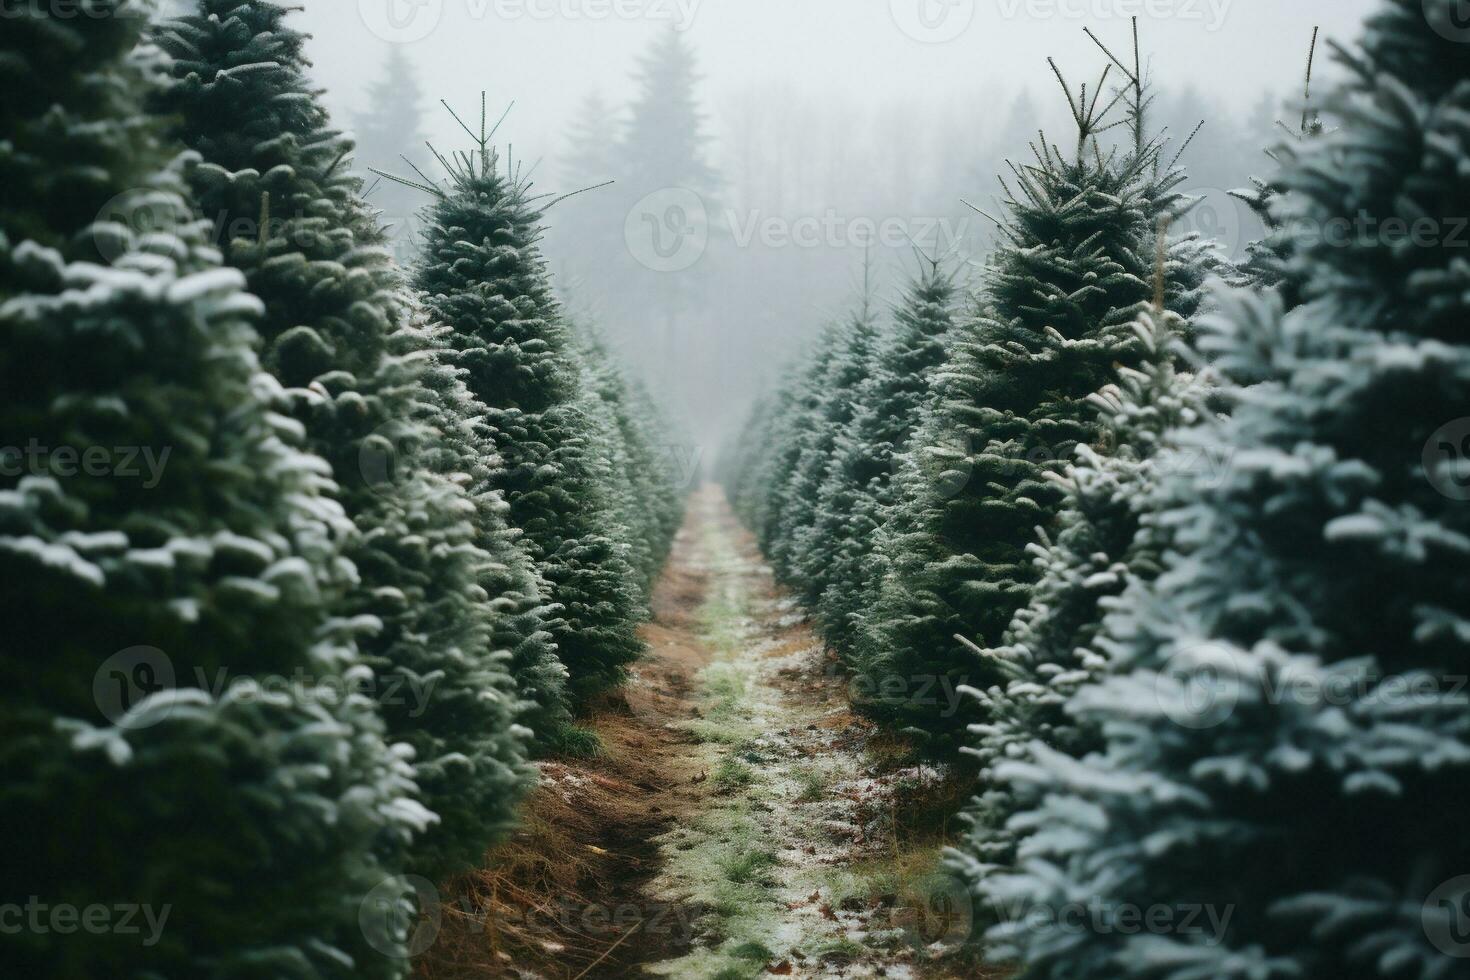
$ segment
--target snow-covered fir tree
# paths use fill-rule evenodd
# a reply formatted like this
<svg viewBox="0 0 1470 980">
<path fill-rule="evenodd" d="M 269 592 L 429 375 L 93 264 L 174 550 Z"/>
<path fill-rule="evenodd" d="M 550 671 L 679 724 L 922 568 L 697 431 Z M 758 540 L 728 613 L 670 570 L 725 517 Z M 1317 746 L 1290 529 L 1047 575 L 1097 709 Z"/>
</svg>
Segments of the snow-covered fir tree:
<svg viewBox="0 0 1470 980">
<path fill-rule="evenodd" d="M 672 437 L 649 397 L 630 382 L 601 337 L 588 326 L 576 326 L 576 339 L 580 342 L 585 392 L 595 396 L 600 405 L 588 406 L 608 432 L 604 440 L 611 466 L 610 480 L 619 519 L 631 532 L 630 543 L 634 567 L 638 570 L 645 599 L 651 595 L 653 583 L 666 558 L 681 519 L 682 505 L 680 480 Z"/>
<path fill-rule="evenodd" d="M 1176 189 L 1185 175 L 1161 162 L 1162 143 L 1144 138 L 1135 150 L 1103 154 L 1094 136 L 1106 124 L 1093 104 L 1068 92 L 1078 130 L 1075 150 L 1065 151 L 1044 141 L 1033 145 L 1034 163 L 1012 167 L 1002 244 L 989 270 L 980 315 L 952 330 L 947 362 L 937 375 L 935 403 L 918 434 L 901 483 L 905 491 L 878 545 L 883 580 L 858 643 L 857 665 L 876 694 L 868 708 L 879 718 L 923 736 L 931 750 L 951 755 L 977 712 L 973 700 L 954 711 L 939 711 L 933 692 L 967 685 L 983 690 L 1003 679 L 990 659 L 976 657 L 959 637 L 984 648 L 1000 644 L 1012 617 L 1028 598 L 1038 572 L 1026 553 L 1039 526 L 1051 526 L 1063 496 L 1049 476 L 1062 471 L 1077 446 L 1094 443 L 1100 432 L 1088 399 L 1114 377 L 1118 366 L 1134 366 L 1144 348 L 1130 324 L 1150 298 L 1156 222 L 1186 205 Z M 1199 244 L 1191 238 L 1172 245 L 1166 257 L 1166 291 L 1170 307 L 1191 310 L 1197 301 Z"/>
<path fill-rule="evenodd" d="M 1163 907 L 1176 925 L 1188 907 L 1215 913 L 1198 929 L 1065 928 L 1038 915 L 997 937 L 1030 977 L 1257 978 L 1443 978 L 1463 975 L 1470 850 L 1460 826 L 1470 761 L 1470 703 L 1463 688 L 1470 540 L 1463 434 L 1470 352 L 1464 338 L 1470 269 L 1448 232 L 1470 208 L 1470 63 L 1449 29 L 1457 10 L 1452 0 L 1381 0 L 1359 46 L 1337 52 L 1344 79 L 1321 103 L 1328 130 L 1288 156 L 1273 213 L 1287 224 L 1319 228 L 1345 216 L 1360 216 L 1369 232 L 1303 244 L 1290 260 L 1306 301 L 1287 313 L 1276 293 L 1232 292 L 1202 327 L 1201 345 L 1222 377 L 1231 412 L 1171 434 L 1152 501 L 1169 546 L 1161 574 L 1125 590 L 1096 645 L 1110 658 L 1107 677 L 1076 692 L 1068 711 L 1103 734 L 1103 745 L 1080 761 L 1037 747 L 1032 762 L 1002 767 L 1002 774 L 1031 804 L 1012 826 L 1026 833 L 1018 871 L 993 883 L 991 891 L 1018 914 L 1080 902 L 1107 909 Z M 1220 476 L 1172 461 L 1200 451 L 1230 463 Z M 1400 231 L 1412 217 L 1441 230 L 1412 244 Z"/>
<path fill-rule="evenodd" d="M 742 481 L 733 492 L 736 506 L 752 530 L 762 551 L 777 569 L 785 569 L 784 555 L 777 550 L 790 545 L 779 537 L 789 501 L 788 490 L 806 444 L 819 435 L 814 431 L 822 401 L 821 384 L 836 351 L 841 323 L 826 324 L 801 360 L 791 367 L 767 404 L 765 414 L 756 417 L 765 421 L 763 436 L 750 440 L 749 448 L 761 450 L 743 456 L 737 472 Z"/>
<path fill-rule="evenodd" d="M 872 363 L 855 394 L 850 423 L 836 435 L 833 461 L 818 495 L 817 517 L 807 564 L 821 585 L 816 608 L 824 638 L 844 656 L 851 655 L 856 626 L 873 592 L 871 550 L 895 500 L 892 476 L 928 403 L 932 376 L 945 359 L 944 339 L 953 325 L 956 297 L 953 273 L 942 271 L 937 262 L 926 263 L 894 309 L 894 322 L 873 354 Z"/>
<path fill-rule="evenodd" d="M 786 497 L 774 555 L 775 566 L 809 608 L 814 606 L 825 588 L 827 568 L 823 563 L 826 542 L 819 541 L 820 489 L 827 483 L 840 433 L 850 424 L 856 409 L 857 397 L 874 364 L 874 355 L 880 339 L 879 325 L 867 296 L 831 336 L 832 348 L 823 374 L 819 379 L 811 425 L 791 475 L 782 491 Z"/>
<path fill-rule="evenodd" d="M 1000 764 L 1029 758 L 1034 742 L 1077 759 L 1100 744 L 1099 732 L 1066 713 L 1066 706 L 1076 691 L 1102 674 L 1108 659 L 1095 643 L 1105 612 L 1128 583 L 1153 579 L 1161 564 L 1160 534 L 1148 527 L 1150 491 L 1159 478 L 1154 460 L 1168 431 L 1197 421 L 1204 413 L 1209 390 L 1198 376 L 1176 372 L 1177 348 L 1185 326 L 1178 316 L 1155 308 L 1141 315 L 1134 327 L 1145 350 L 1140 362 L 1090 399 L 1103 427 L 1098 445 L 1079 445 L 1074 463 L 1052 477 L 1065 496 L 1053 530 L 1028 547 L 1039 577 L 1026 606 L 1018 610 L 1000 647 L 982 652 L 998 664 L 1005 681 L 987 690 L 962 692 L 978 698 L 984 722 L 973 727 L 974 743 L 964 749 L 978 760 L 980 794 L 967 809 L 968 833 L 950 861 L 984 900 L 987 878 L 1014 866 L 1018 834 L 1009 822 L 1023 803 L 998 774 Z M 1193 458 L 1193 466 L 1209 466 L 1214 460 Z"/>
<path fill-rule="evenodd" d="M 595 430 L 577 397 L 581 373 L 576 347 L 555 301 L 538 244 L 543 207 L 525 182 L 503 171 L 485 130 L 483 103 L 481 128 L 473 150 L 444 161 L 451 185 L 436 196 L 424 215 L 425 253 L 414 275 L 428 314 L 448 328 L 443 337 L 451 364 L 463 371 L 466 386 L 483 408 L 482 421 L 503 465 L 494 482 L 509 504 L 510 522 L 523 532 L 562 616 L 550 629 L 570 676 L 569 691 L 579 704 L 619 680 L 642 648 L 635 629 L 645 610 L 607 488 L 597 478 Z"/>
<path fill-rule="evenodd" d="M 163 79 L 159 51 L 138 42 L 151 8 L 125 0 L 86 0 L 84 8 L 35 5 L 4 21 L 0 67 L 8 96 L 0 102 L 0 214 L 0 385 L 0 445 L 37 448 L 0 478 L 0 550 L 10 628 L 0 649 L 0 709 L 6 736 L 0 749 L 0 827 L 17 843 L 0 863 L 3 902 L 128 903 L 167 912 L 166 928 L 153 946 L 124 931 L 26 931 L 6 938 L 3 960 L 7 975 L 393 977 L 402 970 L 402 926 L 365 929 L 359 913 L 365 895 L 407 910 L 406 889 L 390 880 L 407 839 L 433 819 L 418 803 L 408 761 L 385 745 L 374 701 L 355 690 L 371 673 L 358 656 L 350 626 L 332 611 L 355 575 L 340 546 L 353 533 L 324 461 L 302 450 L 300 424 L 280 414 L 281 386 L 258 368 L 251 321 L 263 312 L 238 271 L 221 267 L 180 175 L 198 160 L 173 157 L 141 102 Z"/>
<path fill-rule="evenodd" d="M 414 847 L 412 870 L 434 880 L 469 866 L 513 821 L 515 805 L 529 780 L 515 686 L 491 638 L 508 630 L 493 619 L 535 601 L 535 595 L 486 593 L 483 572 L 500 562 L 527 565 L 494 509 L 479 519 L 466 490 L 450 474 L 411 463 L 436 431 L 412 417 L 426 398 L 421 359 L 389 349 L 408 312 L 397 271 L 348 163 L 354 145 L 335 130 L 305 76 L 304 36 L 289 25 L 289 9 L 269 0 L 201 0 L 196 14 L 167 23 L 157 36 L 172 60 L 175 79 L 159 108 L 176 121 L 177 137 L 205 158 L 191 173 L 191 185 L 218 235 L 227 262 L 245 273 L 250 290 L 266 304 L 259 326 L 267 365 L 287 389 L 312 449 L 332 463 L 344 506 L 358 529 L 345 551 L 359 575 L 333 612 L 363 629 L 358 643 L 376 674 L 376 692 L 392 738 L 412 744 L 423 801 L 442 818 Z M 522 640 L 540 633 L 540 623 L 522 622 Z"/>
<path fill-rule="evenodd" d="M 1234 196 L 1246 203 L 1265 225 L 1265 237 L 1246 246 L 1246 259 L 1240 265 L 1241 282 L 1279 291 L 1285 308 L 1289 309 L 1301 303 L 1302 281 L 1291 258 L 1297 246 L 1293 238 L 1308 230 L 1285 225 L 1274 209 L 1275 200 L 1282 189 L 1274 180 L 1251 177 L 1251 188 L 1234 192 Z M 1277 120 L 1277 135 L 1284 131 L 1294 144 L 1299 144 L 1320 136 L 1324 130 L 1320 114 L 1312 101 L 1311 89 L 1318 37 L 1315 31 L 1308 55 L 1299 119 L 1289 126 L 1283 121 Z M 1268 151 L 1273 158 L 1280 159 L 1282 150 Z"/>
</svg>

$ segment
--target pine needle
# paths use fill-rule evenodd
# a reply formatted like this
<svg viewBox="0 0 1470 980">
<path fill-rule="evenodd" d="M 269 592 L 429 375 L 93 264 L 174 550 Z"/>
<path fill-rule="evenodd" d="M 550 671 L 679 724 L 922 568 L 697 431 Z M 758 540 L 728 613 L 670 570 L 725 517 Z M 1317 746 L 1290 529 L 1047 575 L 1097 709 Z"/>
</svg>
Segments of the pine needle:
<svg viewBox="0 0 1470 980">
<path fill-rule="evenodd" d="M 1202 119 L 1182 145 L 1169 164 L 1167 169 L 1172 170 L 1187 149 L 1205 125 L 1206 121 Z"/>
</svg>

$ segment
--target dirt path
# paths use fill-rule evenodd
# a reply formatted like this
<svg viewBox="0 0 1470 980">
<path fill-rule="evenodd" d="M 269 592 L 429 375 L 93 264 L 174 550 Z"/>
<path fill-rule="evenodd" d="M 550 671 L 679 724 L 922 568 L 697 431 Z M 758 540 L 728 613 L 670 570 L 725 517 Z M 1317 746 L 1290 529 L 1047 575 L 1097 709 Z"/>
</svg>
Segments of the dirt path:
<svg viewBox="0 0 1470 980">
<path fill-rule="evenodd" d="M 900 768 L 890 762 L 872 728 L 851 713 L 844 683 L 790 598 L 781 595 L 748 535 L 739 527 L 717 489 L 705 489 L 693 501 L 690 556 L 708 583 L 706 597 L 697 617 L 698 638 L 710 658 L 698 673 L 693 717 L 672 724 L 697 739 L 697 784 L 706 788 L 697 811 L 657 839 L 661 866 L 645 890 L 652 901 L 699 910 L 681 955 L 647 963 L 648 971 L 673 977 L 839 976 L 844 977 L 938 975 L 942 962 L 935 957 L 968 929 L 956 884 L 934 871 L 938 836 L 923 829 L 924 806 L 945 811 L 951 792 L 934 769 Z"/>
<path fill-rule="evenodd" d="M 492 868 L 459 884 L 441 939 L 418 971 L 424 977 L 542 976 L 578 980 L 660 975 L 678 978 L 987 976 L 986 970 L 947 954 L 970 925 L 957 883 L 934 870 L 947 819 L 961 790 L 930 767 L 904 767 L 895 749 L 850 711 L 845 684 L 791 600 L 779 592 L 752 541 L 735 520 L 717 488 L 699 490 L 654 598 L 654 619 L 644 630 L 649 649 L 620 695 L 591 721 L 603 748 L 595 758 L 546 763 L 522 832 L 492 855 Z"/>
</svg>

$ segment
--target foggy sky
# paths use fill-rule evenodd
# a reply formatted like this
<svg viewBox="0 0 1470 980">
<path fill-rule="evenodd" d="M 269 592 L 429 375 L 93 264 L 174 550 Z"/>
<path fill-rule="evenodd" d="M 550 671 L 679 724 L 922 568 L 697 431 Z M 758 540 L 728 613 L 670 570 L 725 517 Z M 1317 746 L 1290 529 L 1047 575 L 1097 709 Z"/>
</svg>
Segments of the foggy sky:
<svg viewBox="0 0 1470 980">
<path fill-rule="evenodd" d="M 380 68 L 391 35 L 411 53 L 430 96 L 470 104 L 486 88 L 492 104 L 517 103 L 501 135 L 523 146 L 528 157 L 554 153 L 564 126 L 581 97 L 596 90 L 616 104 L 632 94 L 631 66 L 658 31 L 672 26 L 685 28 L 704 66 L 706 108 L 749 88 L 872 105 L 971 97 L 976 117 L 1004 107 L 986 101 L 987 93 L 1050 86 L 1046 55 L 1081 72 L 1102 68 L 1102 58 L 1080 31 L 1088 24 L 1108 42 L 1127 46 L 1129 14 L 1138 13 L 1159 81 L 1172 85 L 1194 83 L 1242 113 L 1264 91 L 1293 92 L 1298 88 L 1305 48 L 1314 23 L 1329 37 L 1352 39 L 1373 0 L 313 0 L 298 22 L 315 36 L 309 51 L 336 113 L 363 109 L 364 86 Z M 436 138 L 452 139 L 452 122 L 433 113 L 429 130 Z M 709 128 L 718 141 L 723 121 L 713 112 Z"/>
<path fill-rule="evenodd" d="M 1166 99 L 1193 90 L 1203 111 L 1218 105 L 1238 123 L 1266 95 L 1278 103 L 1296 99 L 1313 26 L 1321 25 L 1325 39 L 1353 40 L 1377 0 L 313 0 L 294 23 L 314 36 L 307 49 L 338 125 L 349 130 L 392 45 L 399 45 L 416 67 L 426 97 L 424 129 L 442 149 L 462 149 L 465 136 L 435 101 L 441 97 L 472 114 L 482 88 L 495 115 L 513 99 L 516 106 L 495 139 L 521 162 L 544 160 L 536 176 L 538 190 L 564 190 L 559 174 L 568 123 L 587 94 L 624 108 L 636 94 L 635 63 L 661 32 L 680 28 L 695 50 L 703 76 L 697 94 L 711 139 L 708 161 L 723 178 L 722 201 L 747 215 L 946 216 L 962 223 L 967 255 L 985 248 L 989 228 L 959 204 L 962 197 L 988 207 L 1002 160 L 1023 154 L 1036 126 L 1065 133 L 1067 111 L 1045 58 L 1054 56 L 1073 84 L 1094 83 L 1107 60 L 1082 33 L 1088 25 L 1125 60 L 1131 60 L 1129 17 L 1137 13 L 1155 88 Z M 819 250 L 753 248 L 708 269 L 722 285 L 684 314 L 676 332 L 652 330 L 637 313 L 603 317 L 612 345 L 649 379 L 671 409 L 712 445 L 739 422 L 750 399 L 821 324 L 851 306 L 864 259 L 862 248 L 830 244 Z M 1218 121 L 1212 132 L 1236 153 L 1204 140 L 1183 160 L 1192 173 L 1186 192 L 1221 200 L 1265 167 L 1265 133 Z M 903 276 L 902 254 L 878 257 L 876 299 L 887 303 Z M 547 256 L 562 282 L 576 282 L 574 256 L 552 235 Z M 1243 204 L 1224 204 L 1227 251 L 1244 245 Z M 1038 117 L 1019 130 L 1012 112 L 1021 93 L 1031 92 Z M 587 292 L 576 304 L 598 310 L 614 298 Z M 424 147 L 404 147 L 410 157 L 437 175 Z M 1333 72 L 1325 45 L 1317 62 L 1322 82 Z M 363 164 L 404 172 L 397 160 L 364 160 Z M 621 235 L 622 214 L 608 218 L 609 231 Z"/>
</svg>

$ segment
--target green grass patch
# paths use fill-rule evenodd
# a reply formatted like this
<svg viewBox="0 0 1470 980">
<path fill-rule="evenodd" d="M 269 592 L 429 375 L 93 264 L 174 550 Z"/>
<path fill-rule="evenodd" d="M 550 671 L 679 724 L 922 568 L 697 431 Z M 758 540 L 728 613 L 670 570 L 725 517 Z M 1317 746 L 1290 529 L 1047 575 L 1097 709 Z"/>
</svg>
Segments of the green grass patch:
<svg viewBox="0 0 1470 980">
<path fill-rule="evenodd" d="M 726 791 L 749 786 L 755 781 L 756 773 L 751 767 L 738 759 L 727 755 L 718 763 L 711 777 L 715 786 L 720 789 Z"/>
<path fill-rule="evenodd" d="M 728 880 L 737 884 L 760 884 L 766 880 L 765 872 L 780 862 L 774 851 L 759 849 L 744 851 L 734 855 L 721 862 L 721 871 Z"/>
<path fill-rule="evenodd" d="M 813 802 L 823 799 L 826 795 L 830 780 L 829 774 L 816 765 L 799 768 L 794 774 L 797 784 L 797 800 L 804 802 Z"/>
<path fill-rule="evenodd" d="M 588 728 L 568 724 L 559 727 L 547 734 L 545 741 L 546 749 L 551 756 L 556 757 L 579 759 L 599 758 L 605 750 L 604 745 L 598 733 Z"/>
</svg>

